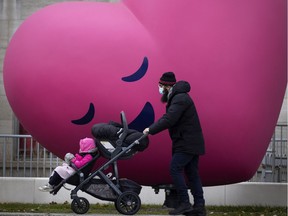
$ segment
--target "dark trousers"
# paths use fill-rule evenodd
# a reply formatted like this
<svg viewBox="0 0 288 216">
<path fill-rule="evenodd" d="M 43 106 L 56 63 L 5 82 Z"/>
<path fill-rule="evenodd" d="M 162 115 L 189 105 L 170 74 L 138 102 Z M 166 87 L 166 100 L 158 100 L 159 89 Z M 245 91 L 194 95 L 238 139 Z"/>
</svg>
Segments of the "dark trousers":
<svg viewBox="0 0 288 216">
<path fill-rule="evenodd" d="M 63 179 L 56 171 L 53 171 L 49 179 L 49 184 L 53 186 L 55 186 L 59 184 Z"/>
<path fill-rule="evenodd" d="M 171 163 L 170 166 L 170 173 L 177 191 L 180 203 L 181 202 L 189 202 L 188 190 L 185 179 L 184 172 L 186 176 L 188 181 L 188 185 L 192 195 L 194 199 L 194 205 L 196 206 L 205 204 L 205 202 L 203 194 L 203 190 L 201 180 L 198 171 L 198 167 L 199 155 L 194 155 L 183 153 L 174 153 L 172 157 Z"/>
</svg>

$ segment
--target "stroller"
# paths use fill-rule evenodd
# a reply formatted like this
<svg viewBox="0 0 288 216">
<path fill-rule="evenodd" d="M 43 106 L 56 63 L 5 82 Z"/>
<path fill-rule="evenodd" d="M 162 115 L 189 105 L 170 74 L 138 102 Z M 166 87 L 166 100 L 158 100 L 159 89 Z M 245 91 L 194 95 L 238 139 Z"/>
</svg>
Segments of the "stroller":
<svg viewBox="0 0 288 216">
<path fill-rule="evenodd" d="M 89 194 L 94 197 L 102 200 L 114 202 L 116 210 L 121 214 L 130 215 L 136 214 L 139 210 L 141 206 L 141 201 L 139 197 L 142 187 L 134 181 L 127 179 L 120 179 L 119 176 L 117 164 L 117 160 L 133 158 L 133 155 L 139 151 L 139 146 L 141 146 L 140 151 L 144 150 L 149 144 L 148 136 L 138 132 L 138 138 L 128 145 L 126 141 L 129 130 L 124 112 L 122 111 L 120 114 L 122 126 L 118 133 L 118 139 L 116 140 L 103 136 L 100 140 L 98 135 L 92 129 L 92 133 L 96 139 L 95 140 L 96 146 L 99 150 L 93 155 L 93 159 L 88 163 L 79 169 L 73 167 L 76 171 L 75 173 L 66 179 L 62 180 L 50 193 L 56 195 L 57 193 L 62 187 L 66 183 L 76 186 L 71 192 L 70 196 L 72 200 L 71 205 L 71 209 L 78 214 L 84 214 L 89 210 L 90 206 L 89 201 L 83 197 L 78 197 L 77 192 L 80 190 Z M 108 161 L 91 173 L 94 163 L 101 157 L 105 157 Z M 109 175 L 103 172 L 111 167 L 114 178 L 111 179 Z M 103 126 L 99 124 L 94 126 L 96 127 Z"/>
</svg>

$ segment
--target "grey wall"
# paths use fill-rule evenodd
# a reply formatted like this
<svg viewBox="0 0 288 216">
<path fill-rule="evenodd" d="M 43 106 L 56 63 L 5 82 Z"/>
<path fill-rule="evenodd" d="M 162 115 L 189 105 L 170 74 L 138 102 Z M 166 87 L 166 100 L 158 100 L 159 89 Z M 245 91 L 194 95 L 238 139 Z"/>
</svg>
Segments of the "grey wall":
<svg viewBox="0 0 288 216">
<path fill-rule="evenodd" d="M 209 187 L 204 187 L 205 201 L 208 206 L 272 206 L 270 207 L 280 206 L 284 207 L 287 206 L 287 183 L 256 183 L 246 182 L 244 183 L 234 184 L 221 186 Z M 14 178 L 16 177 L 8 178 L 0 178 L 0 183 L 1 187 L 0 194 L 0 203 L 31 203 L 35 204 L 56 202 L 57 203 L 63 203 L 66 201 L 71 203 L 70 195 L 71 191 L 65 190 L 64 188 L 60 190 L 56 196 L 51 195 L 50 193 L 40 192 L 37 188 L 47 183 L 48 178 Z M 165 198 L 164 190 L 160 190 L 160 194 L 155 194 L 153 189 L 147 186 L 143 186 L 140 195 L 142 204 L 156 204 L 163 205 Z M 107 203 L 107 201 L 102 201 L 91 196 L 79 190 L 78 196 L 87 198 L 89 202 L 94 204 L 99 203 Z M 75 189 L 72 185 L 67 185 L 68 188 Z M 189 192 L 190 200 L 194 200 L 191 195 Z"/>
</svg>

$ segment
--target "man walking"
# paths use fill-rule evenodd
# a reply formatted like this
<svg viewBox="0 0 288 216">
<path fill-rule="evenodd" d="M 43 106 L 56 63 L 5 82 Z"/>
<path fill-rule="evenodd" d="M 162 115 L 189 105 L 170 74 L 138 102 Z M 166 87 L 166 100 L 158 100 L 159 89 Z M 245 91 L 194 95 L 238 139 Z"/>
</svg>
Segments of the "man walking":
<svg viewBox="0 0 288 216">
<path fill-rule="evenodd" d="M 170 215 L 177 215 L 182 214 L 202 216 L 206 215 L 205 204 L 202 185 L 198 170 L 198 166 L 199 156 L 205 154 L 205 149 L 204 140 L 200 123 L 196 108 L 193 101 L 188 93 L 190 90 L 190 84 L 185 81 L 176 82 L 175 74 L 172 72 L 166 72 L 161 77 L 159 83 L 159 92 L 162 96 L 161 101 L 166 104 L 166 113 L 157 121 L 144 130 L 143 133 L 154 135 L 168 128 L 172 142 L 172 159 L 170 165 L 170 173 L 177 191 L 179 202 L 179 204 L 177 208 L 169 212 Z M 194 205 L 192 206 L 189 200 L 188 190 L 183 172 L 185 173 L 188 181 L 188 186 L 191 190 L 192 195 L 194 199 Z"/>
</svg>

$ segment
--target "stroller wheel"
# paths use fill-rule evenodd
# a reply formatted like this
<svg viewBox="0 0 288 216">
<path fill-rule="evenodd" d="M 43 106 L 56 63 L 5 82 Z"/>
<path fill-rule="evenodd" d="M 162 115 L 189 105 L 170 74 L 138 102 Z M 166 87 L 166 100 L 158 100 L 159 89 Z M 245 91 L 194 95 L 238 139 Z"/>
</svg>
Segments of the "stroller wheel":
<svg viewBox="0 0 288 216">
<path fill-rule="evenodd" d="M 84 214 L 89 210 L 90 206 L 89 201 L 85 198 L 80 198 L 82 197 L 78 198 L 78 201 L 75 199 L 74 198 L 71 204 L 71 209 L 77 214 Z"/>
<path fill-rule="evenodd" d="M 139 210 L 141 206 L 141 201 L 137 193 L 131 191 L 127 191 L 125 192 L 124 192 L 118 197 L 116 203 L 115 201 L 115 206 L 118 212 L 125 215 L 131 215 L 136 214 Z"/>
</svg>

